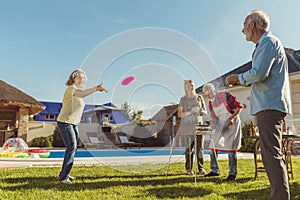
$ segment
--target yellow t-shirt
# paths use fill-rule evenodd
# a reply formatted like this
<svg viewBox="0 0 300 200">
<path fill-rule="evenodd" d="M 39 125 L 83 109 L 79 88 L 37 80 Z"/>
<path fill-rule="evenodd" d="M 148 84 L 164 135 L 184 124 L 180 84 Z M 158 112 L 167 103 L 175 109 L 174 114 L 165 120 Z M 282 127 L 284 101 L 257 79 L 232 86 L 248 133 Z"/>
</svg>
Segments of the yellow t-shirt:
<svg viewBox="0 0 300 200">
<path fill-rule="evenodd" d="M 80 123 L 85 104 L 82 98 L 81 98 L 74 96 L 74 92 L 78 89 L 75 85 L 70 85 L 66 90 L 64 94 L 63 102 L 62 104 L 62 108 L 59 115 L 57 119 L 57 121 L 65 123 L 68 123 L 76 125 Z"/>
</svg>

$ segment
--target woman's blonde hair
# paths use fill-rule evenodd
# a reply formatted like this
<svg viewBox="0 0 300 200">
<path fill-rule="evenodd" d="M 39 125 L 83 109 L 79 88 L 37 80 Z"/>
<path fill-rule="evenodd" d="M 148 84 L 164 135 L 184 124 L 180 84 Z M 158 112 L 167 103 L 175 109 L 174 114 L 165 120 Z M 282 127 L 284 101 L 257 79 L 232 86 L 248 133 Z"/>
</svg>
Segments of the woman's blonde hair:
<svg viewBox="0 0 300 200">
<path fill-rule="evenodd" d="M 194 84 L 193 80 L 189 79 L 191 80 L 184 80 L 184 89 L 186 94 L 188 94 L 188 85 L 193 84 Z M 195 88 L 195 84 L 194 87 L 194 89 L 192 91 L 193 94 L 196 94 Z"/>
<path fill-rule="evenodd" d="M 86 79 L 86 74 L 83 70 L 79 69 L 76 70 L 75 70 L 70 74 L 69 78 L 65 84 L 68 86 L 73 85 L 74 83 L 74 81 L 77 75 L 79 74 L 83 74 L 85 77 L 85 81 Z"/>
</svg>

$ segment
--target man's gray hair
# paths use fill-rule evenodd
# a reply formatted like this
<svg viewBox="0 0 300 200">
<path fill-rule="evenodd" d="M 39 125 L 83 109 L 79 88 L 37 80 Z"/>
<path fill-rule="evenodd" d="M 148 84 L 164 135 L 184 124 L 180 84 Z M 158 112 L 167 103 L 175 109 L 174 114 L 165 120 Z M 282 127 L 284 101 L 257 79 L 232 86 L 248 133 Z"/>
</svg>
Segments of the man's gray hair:
<svg viewBox="0 0 300 200">
<path fill-rule="evenodd" d="M 261 29 L 265 31 L 268 31 L 269 30 L 270 22 L 269 16 L 263 11 L 261 10 L 253 10 L 253 12 L 252 10 L 248 16 L 249 18 L 250 19 L 255 22 L 259 29 Z"/>
</svg>

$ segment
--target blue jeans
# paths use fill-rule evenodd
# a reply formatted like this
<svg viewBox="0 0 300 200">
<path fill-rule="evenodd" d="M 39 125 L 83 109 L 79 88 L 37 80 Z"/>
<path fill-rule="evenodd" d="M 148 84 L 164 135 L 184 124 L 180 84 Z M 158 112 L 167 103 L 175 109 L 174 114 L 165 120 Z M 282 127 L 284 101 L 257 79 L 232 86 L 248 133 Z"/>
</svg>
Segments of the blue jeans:
<svg viewBox="0 0 300 200">
<path fill-rule="evenodd" d="M 74 162 L 75 153 L 77 149 L 78 133 L 78 129 L 77 125 L 75 125 L 67 123 L 57 122 L 58 128 L 59 131 L 66 147 L 65 156 L 64 154 L 64 159 L 61 171 L 59 176 L 60 180 L 64 180 L 68 178 Z"/>
<path fill-rule="evenodd" d="M 233 153 L 228 153 L 229 169 L 229 175 L 233 175 L 236 176 L 237 172 L 237 156 L 236 152 L 231 152 Z M 217 158 L 218 155 L 217 152 L 213 151 L 210 151 L 210 155 L 211 161 L 210 165 L 211 171 L 215 173 L 219 173 L 219 168 Z"/>
</svg>

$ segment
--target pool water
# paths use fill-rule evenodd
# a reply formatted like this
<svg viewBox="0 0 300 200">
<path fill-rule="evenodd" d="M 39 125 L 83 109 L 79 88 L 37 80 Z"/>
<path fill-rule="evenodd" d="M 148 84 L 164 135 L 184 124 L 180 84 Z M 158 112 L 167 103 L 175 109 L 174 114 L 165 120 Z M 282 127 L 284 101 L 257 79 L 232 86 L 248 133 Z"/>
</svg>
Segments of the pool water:
<svg viewBox="0 0 300 200">
<path fill-rule="evenodd" d="M 138 156 L 161 156 L 170 155 L 170 150 L 168 149 L 129 149 L 125 150 L 78 150 L 75 155 L 75 157 L 79 158 L 79 157 L 83 158 L 90 157 L 117 157 Z M 63 158 L 64 156 L 64 151 L 50 151 L 50 155 L 49 158 Z M 175 149 L 172 151 L 172 155 L 184 155 L 185 151 L 182 149 Z M 204 154 L 209 154 L 210 150 L 204 150 Z"/>
</svg>

